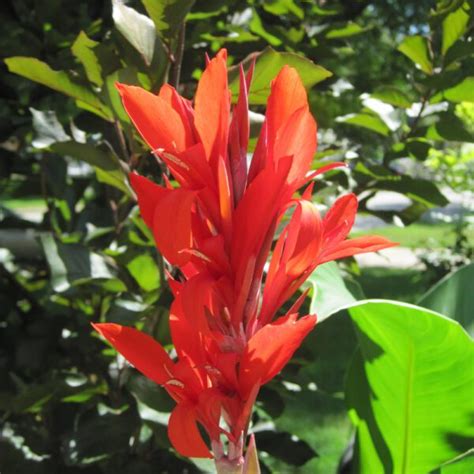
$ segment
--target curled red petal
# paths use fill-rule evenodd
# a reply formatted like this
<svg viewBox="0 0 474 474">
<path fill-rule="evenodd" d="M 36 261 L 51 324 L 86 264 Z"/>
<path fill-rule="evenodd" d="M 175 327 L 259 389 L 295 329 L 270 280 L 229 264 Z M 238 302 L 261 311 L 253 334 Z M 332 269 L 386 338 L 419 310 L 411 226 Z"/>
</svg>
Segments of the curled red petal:
<svg viewBox="0 0 474 474">
<path fill-rule="evenodd" d="M 108 340 L 117 351 L 138 370 L 146 376 L 158 384 L 162 385 L 166 383 L 172 376 L 174 365 L 168 354 L 158 342 L 148 335 L 132 328 L 112 323 L 91 324 L 104 338 Z"/>
<path fill-rule="evenodd" d="M 181 403 L 176 405 L 171 414 L 168 425 L 168 436 L 173 446 L 182 456 L 200 458 L 213 458 L 198 429 L 195 409 L 192 405 L 185 403 Z"/>
<path fill-rule="evenodd" d="M 129 177 L 131 185 L 137 195 L 138 203 L 141 215 L 143 219 L 149 228 L 153 230 L 153 219 L 156 206 L 158 202 L 167 193 L 167 189 L 154 183 L 148 179 L 136 173 L 130 173 Z"/>
<path fill-rule="evenodd" d="M 332 247 L 334 244 L 344 240 L 349 233 L 354 223 L 358 205 L 357 197 L 353 194 L 348 194 L 336 200 L 324 217 L 323 221 L 324 231 L 324 242 Z"/>
</svg>

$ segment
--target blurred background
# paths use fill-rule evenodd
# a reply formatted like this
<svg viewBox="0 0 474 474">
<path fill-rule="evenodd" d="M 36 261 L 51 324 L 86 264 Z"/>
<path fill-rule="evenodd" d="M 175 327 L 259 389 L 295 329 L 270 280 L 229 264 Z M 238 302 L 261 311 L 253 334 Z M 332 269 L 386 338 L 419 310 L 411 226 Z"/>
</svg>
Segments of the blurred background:
<svg viewBox="0 0 474 474">
<path fill-rule="evenodd" d="M 313 163 L 315 169 L 331 161 L 346 161 L 349 170 L 330 172 L 316 183 L 314 198 L 323 211 L 343 192 L 356 192 L 361 209 L 352 236 L 377 233 L 400 243 L 399 247 L 345 261 L 335 268 L 346 289 L 358 297 L 384 298 L 422 304 L 425 293 L 460 267 L 464 277 L 456 279 L 456 292 L 472 293 L 474 241 L 474 50 L 471 2 L 412 0 L 252 0 L 135 0 L 125 3 L 106 0 L 3 0 L 0 4 L 0 304 L 0 468 L 1 474 L 209 472 L 207 464 L 179 458 L 171 449 L 166 434 L 166 421 L 172 405 L 165 392 L 129 367 L 91 331 L 90 322 L 100 320 L 138 326 L 169 346 L 167 317 L 171 296 L 164 277 L 165 263 L 155 250 L 152 236 L 140 218 L 126 174 L 133 169 L 161 181 L 163 169 L 137 135 L 122 107 L 113 83 L 120 81 L 155 91 L 166 81 L 191 99 L 207 53 L 213 56 L 222 46 L 228 49 L 229 65 L 250 64 L 249 55 L 259 54 L 250 100 L 254 146 L 271 80 L 285 63 L 297 68 L 308 90 L 312 111 L 318 122 L 319 147 Z M 345 322 L 322 335 L 309 338 L 294 361 L 278 379 L 262 389 L 254 419 L 263 472 L 335 473 L 354 432 L 343 399 L 344 375 L 356 342 Z M 237 92 L 237 68 L 230 68 L 229 79 L 234 100 Z M 430 303 L 434 310 L 450 304 L 445 295 Z M 466 305 L 456 316 L 473 324 Z M 317 299 L 315 277 L 308 307 Z M 328 315 L 335 303 L 326 301 Z M 323 271 L 321 278 L 333 278 Z"/>
</svg>

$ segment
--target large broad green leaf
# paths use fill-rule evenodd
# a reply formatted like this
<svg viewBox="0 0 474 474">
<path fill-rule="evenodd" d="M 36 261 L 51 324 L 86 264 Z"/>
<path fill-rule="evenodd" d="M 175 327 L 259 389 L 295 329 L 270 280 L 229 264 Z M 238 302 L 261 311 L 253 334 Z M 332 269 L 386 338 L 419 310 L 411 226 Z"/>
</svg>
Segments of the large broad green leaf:
<svg viewBox="0 0 474 474">
<path fill-rule="evenodd" d="M 474 294 L 472 287 L 474 280 L 474 263 L 471 263 L 446 276 L 425 294 L 418 302 L 419 305 L 445 315 L 457 321 L 474 337 Z"/>
<path fill-rule="evenodd" d="M 184 19 L 194 3 L 194 0 L 141 0 L 148 14 L 155 24 L 157 33 L 161 36 L 167 38 L 171 38 L 176 34 L 177 30 L 184 20 Z"/>
<path fill-rule="evenodd" d="M 85 32 L 81 31 L 74 42 L 71 48 L 73 54 L 81 63 L 89 80 L 97 86 L 101 87 L 103 83 L 101 66 L 99 60 L 94 51 L 94 47 L 98 47 L 99 43 L 89 38 Z"/>
<path fill-rule="evenodd" d="M 105 183 L 115 187 L 131 197 L 132 193 L 128 183 L 128 179 L 119 159 L 111 152 L 106 152 L 99 148 L 91 145 L 72 141 L 68 141 L 54 144 L 50 147 L 52 151 L 62 155 L 70 156 L 76 159 L 81 160 L 91 165 L 95 169 L 98 181 Z"/>
<path fill-rule="evenodd" d="M 9 71 L 41 84 L 76 99 L 77 105 L 96 114 L 109 121 L 113 121 L 113 113 L 99 99 L 92 91 L 85 87 L 74 82 L 65 71 L 56 71 L 52 69 L 45 63 L 35 58 L 29 57 L 11 57 L 4 60 L 9 70 Z"/>
<path fill-rule="evenodd" d="M 322 321 L 342 307 L 350 304 L 356 301 L 356 298 L 347 287 L 341 275 L 340 271 L 336 262 L 329 262 L 320 266 L 311 274 L 304 286 L 312 286 L 311 300 L 309 312 L 312 314 L 316 314 L 318 318 L 318 322 Z"/>
<path fill-rule="evenodd" d="M 319 82 L 331 76 L 333 74 L 321 66 L 315 64 L 305 57 L 292 53 L 280 53 L 269 47 L 256 56 L 252 55 L 247 58 L 242 63 L 246 70 L 256 57 L 255 70 L 249 96 L 249 100 L 250 104 L 265 104 L 270 92 L 271 83 L 280 71 L 284 65 L 289 65 L 297 70 L 306 88 L 310 88 Z M 233 96 L 233 100 L 236 100 L 239 88 L 238 84 L 239 80 L 238 67 L 233 67 L 229 69 L 229 86 Z"/>
<path fill-rule="evenodd" d="M 125 5 L 118 0 L 113 0 L 113 10 L 112 15 L 116 27 L 127 40 L 140 54 L 147 65 L 151 64 L 153 58 L 156 36 L 155 26 L 152 20 L 145 15 L 139 13 L 135 10 Z"/>
<path fill-rule="evenodd" d="M 474 472 L 474 449 L 471 449 L 464 455 L 442 466 L 438 469 L 432 472 L 432 474 L 463 474 L 470 473 Z"/>
<path fill-rule="evenodd" d="M 434 312 L 415 306 L 391 301 L 371 300 L 356 304 L 350 310 L 351 317 L 355 325 L 361 350 L 355 357 L 348 378 L 346 396 L 352 418 L 357 427 L 357 448 L 358 472 L 389 472 L 404 474 L 424 474 L 468 450 L 474 443 L 474 428 L 472 424 L 474 383 L 474 343 L 458 323 Z"/>
<path fill-rule="evenodd" d="M 442 54 L 444 55 L 453 44 L 465 33 L 469 20 L 469 14 L 467 11 L 470 5 L 466 2 L 458 8 L 458 9 L 451 13 L 443 20 L 442 27 L 443 32 L 442 37 Z"/>
<path fill-rule="evenodd" d="M 426 38 L 416 35 L 418 36 L 410 36 L 405 38 L 402 43 L 398 46 L 398 50 L 408 57 L 410 59 L 424 72 L 428 74 L 432 74 L 433 70 L 433 66 L 431 60 L 429 56 L 429 52 Z"/>
</svg>

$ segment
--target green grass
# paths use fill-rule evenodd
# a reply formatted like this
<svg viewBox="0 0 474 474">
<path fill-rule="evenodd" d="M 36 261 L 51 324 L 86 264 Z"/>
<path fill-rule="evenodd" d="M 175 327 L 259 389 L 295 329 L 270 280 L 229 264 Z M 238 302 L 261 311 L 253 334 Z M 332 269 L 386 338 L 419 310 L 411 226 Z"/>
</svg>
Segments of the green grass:
<svg viewBox="0 0 474 474">
<path fill-rule="evenodd" d="M 402 246 L 413 248 L 436 248 L 453 247 L 456 239 L 455 225 L 451 224 L 432 224 L 416 223 L 406 227 L 399 227 L 394 225 L 378 228 L 371 229 L 365 232 L 356 232 L 350 235 L 356 237 L 370 234 L 374 234 L 382 236 L 399 243 Z M 474 226 L 470 226 L 465 232 L 471 245 L 474 246 Z"/>
</svg>

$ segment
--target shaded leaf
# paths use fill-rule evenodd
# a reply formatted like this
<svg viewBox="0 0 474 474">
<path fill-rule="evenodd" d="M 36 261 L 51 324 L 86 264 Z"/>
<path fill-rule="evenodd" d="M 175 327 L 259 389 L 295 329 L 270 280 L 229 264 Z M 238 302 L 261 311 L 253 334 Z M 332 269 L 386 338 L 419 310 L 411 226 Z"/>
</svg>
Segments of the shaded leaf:
<svg viewBox="0 0 474 474">
<path fill-rule="evenodd" d="M 474 280 L 474 262 L 461 268 L 447 275 L 434 286 L 418 301 L 418 305 L 443 314 L 459 322 L 466 330 L 470 335 L 474 337 L 474 293 L 472 290 L 472 283 Z"/>
<path fill-rule="evenodd" d="M 194 0 L 141 0 L 148 14 L 153 21 L 158 35 L 168 38 L 172 38 L 176 33 L 181 24 L 194 3 Z"/>
<path fill-rule="evenodd" d="M 106 152 L 97 147 L 87 144 L 72 141 L 53 144 L 50 149 L 59 154 L 69 156 L 87 163 L 91 165 L 95 170 L 99 181 L 115 187 L 131 197 L 133 195 L 129 186 L 127 176 L 123 168 L 119 159 L 110 151 Z"/>
<path fill-rule="evenodd" d="M 318 455 L 306 442 L 305 442 L 296 438 L 295 436 L 285 432 L 265 431 L 260 431 L 255 433 L 256 441 L 259 451 L 264 451 L 276 458 L 281 460 L 288 464 L 296 466 L 300 466 L 304 464 L 310 459 Z"/>
</svg>

